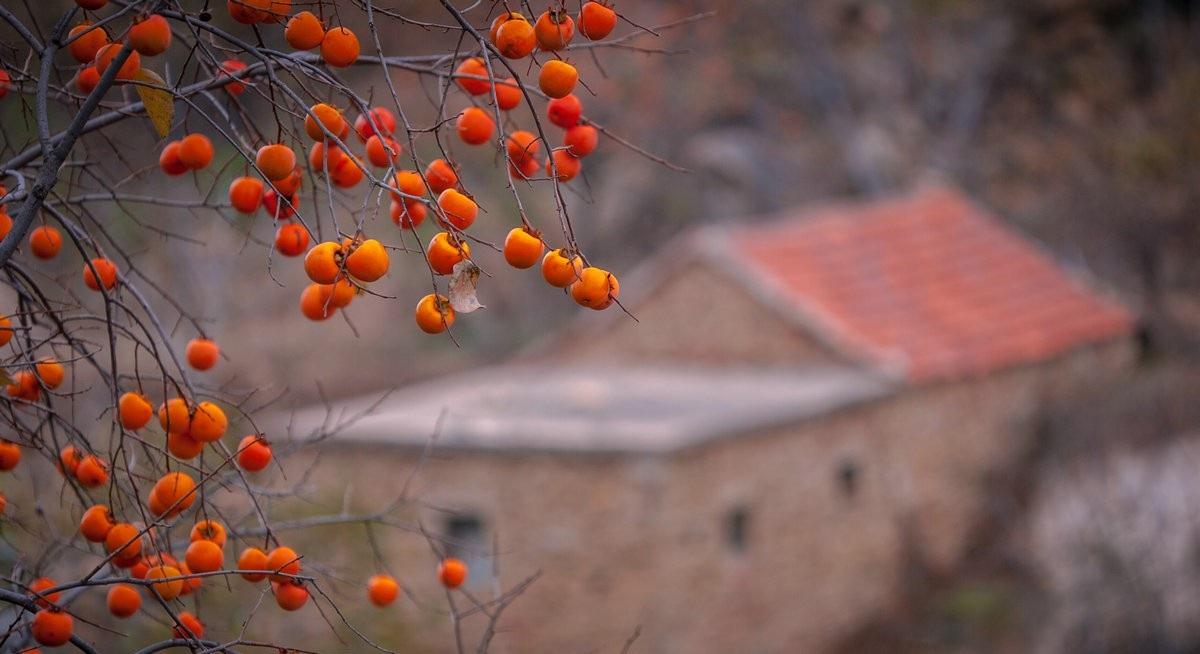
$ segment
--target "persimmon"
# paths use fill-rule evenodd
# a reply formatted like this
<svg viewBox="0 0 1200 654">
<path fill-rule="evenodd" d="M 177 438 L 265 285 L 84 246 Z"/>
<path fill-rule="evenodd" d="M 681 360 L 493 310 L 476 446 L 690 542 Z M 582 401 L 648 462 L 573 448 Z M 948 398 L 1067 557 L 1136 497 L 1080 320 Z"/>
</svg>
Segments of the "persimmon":
<svg viewBox="0 0 1200 654">
<path fill-rule="evenodd" d="M 240 553 L 237 563 L 238 570 L 259 571 L 264 571 L 261 573 L 244 572 L 240 575 L 246 580 L 252 582 L 257 582 L 267 578 L 267 572 L 272 568 L 269 568 L 269 557 L 260 549 L 253 547 L 247 547 Z"/>
<path fill-rule="evenodd" d="M 534 27 L 538 46 L 545 51 L 556 51 L 565 48 L 573 38 L 574 32 L 574 21 L 565 10 L 557 9 L 552 9 L 542 13 L 537 20 Z"/>
<path fill-rule="evenodd" d="M 128 618 L 137 613 L 142 603 L 141 594 L 130 584 L 118 583 L 111 586 L 107 594 L 106 602 L 109 613 L 118 618 Z"/>
<path fill-rule="evenodd" d="M 231 203 L 236 210 L 245 214 L 254 214 L 261 206 L 264 189 L 262 182 L 258 179 L 250 177 L 238 177 L 231 182 L 229 189 L 229 198 Z"/>
<path fill-rule="evenodd" d="M 372 135 L 367 139 L 365 150 L 368 159 L 374 166 L 383 168 L 394 165 L 398 162 L 402 149 L 400 145 L 394 138 L 387 136 Z"/>
<path fill-rule="evenodd" d="M 0 211 L 0 240 L 3 240 L 11 230 L 13 225 L 12 218 L 6 212 Z"/>
<path fill-rule="evenodd" d="M 386 250 L 378 240 L 372 239 L 366 239 L 352 250 L 345 260 L 346 270 L 354 278 L 364 282 L 373 282 L 382 277 L 389 270 L 389 259 Z"/>
<path fill-rule="evenodd" d="M 562 98 L 572 93 L 578 80 L 578 72 L 574 66 L 564 61 L 556 59 L 551 59 L 542 65 L 539 74 L 539 86 L 544 93 L 551 98 Z"/>
<path fill-rule="evenodd" d="M 366 142 L 372 136 L 378 135 L 389 136 L 394 133 L 397 125 L 395 115 L 385 107 L 374 107 L 369 110 L 370 119 L 367 114 L 359 114 L 354 123 L 354 129 L 360 140 Z M 373 119 L 375 126 L 371 125 Z"/>
<path fill-rule="evenodd" d="M 174 433 L 169 433 L 167 437 L 167 448 L 169 452 L 177 458 L 183 460 L 191 460 L 198 456 L 203 450 L 205 443 L 194 438 L 188 431 Z"/>
<path fill-rule="evenodd" d="M 285 256 L 294 257 L 304 253 L 309 243 L 309 236 L 307 231 L 301 224 L 289 223 L 280 226 L 276 233 L 275 240 L 276 250 Z"/>
<path fill-rule="evenodd" d="M 139 556 L 142 550 L 142 542 L 139 529 L 130 523 L 118 523 L 111 528 L 105 538 L 105 545 L 106 551 L 118 558 L 126 559 Z"/>
<path fill-rule="evenodd" d="M 99 82 L 100 76 L 94 65 L 87 65 L 80 68 L 74 79 L 75 85 L 78 91 L 84 95 L 88 95 L 95 89 Z"/>
<path fill-rule="evenodd" d="M 351 66 L 357 59 L 360 52 L 360 45 L 357 37 L 354 32 L 343 26 L 338 26 L 327 31 L 320 45 L 321 56 L 328 65 L 341 68 Z"/>
<path fill-rule="evenodd" d="M 85 64 L 93 62 L 99 50 L 110 42 L 107 33 L 102 27 L 95 27 L 90 22 L 84 21 L 72 28 L 68 34 L 69 45 L 67 47 L 70 54 L 78 63 Z"/>
<path fill-rule="evenodd" d="M 35 603 L 42 608 L 47 608 L 61 599 L 61 592 L 46 593 L 47 590 L 54 588 L 58 584 L 52 578 L 46 577 L 40 577 L 31 581 L 28 588 L 35 597 Z"/>
<path fill-rule="evenodd" d="M 118 402 L 118 413 L 122 424 L 126 429 L 135 430 L 140 429 L 146 425 L 153 416 L 153 410 L 148 398 L 141 394 L 131 391 L 121 395 Z"/>
<path fill-rule="evenodd" d="M 489 29 L 489 40 L 493 45 L 497 45 L 498 33 L 501 26 L 506 22 L 515 20 L 527 22 L 528 20 L 523 14 L 513 11 L 506 11 L 499 14 L 492 22 Z"/>
<path fill-rule="evenodd" d="M 202 169 L 210 163 L 213 157 L 214 151 L 212 142 L 208 137 L 202 134 L 192 133 L 180 140 L 178 154 L 180 162 L 192 170 Z"/>
<path fill-rule="evenodd" d="M 510 160 L 519 164 L 525 160 L 536 156 L 539 149 L 539 145 L 537 136 L 525 130 L 518 130 L 511 133 L 506 141 L 506 150 Z"/>
<path fill-rule="evenodd" d="M 58 458 L 57 467 L 60 473 L 66 476 L 74 477 L 79 464 L 83 460 L 83 455 L 73 446 L 68 445 L 61 450 Z"/>
<path fill-rule="evenodd" d="M 186 400 L 180 397 L 176 397 L 165 401 L 159 408 L 157 413 L 160 424 L 167 433 L 181 433 L 188 430 L 190 421 L 190 408 Z"/>
<path fill-rule="evenodd" d="M 263 210 L 274 220 L 279 221 L 288 219 L 295 214 L 295 207 L 299 201 L 298 197 L 292 196 L 282 196 L 273 189 L 264 193 L 263 200 Z"/>
<path fill-rule="evenodd" d="M 179 596 L 183 590 L 183 580 L 175 578 L 180 576 L 180 571 L 175 567 L 167 565 L 157 565 L 150 568 L 145 575 L 145 579 L 152 582 L 150 588 L 164 600 L 169 601 Z"/>
<path fill-rule="evenodd" d="M 564 144 L 567 148 L 567 153 L 574 157 L 579 158 L 587 156 L 596 148 L 598 141 L 598 133 L 596 129 L 590 125 L 577 125 L 568 129 L 564 136 Z"/>
<path fill-rule="evenodd" d="M 446 232 L 440 232 L 429 240 L 427 247 L 427 259 L 432 270 L 438 275 L 447 275 L 451 273 L 454 266 L 465 258 L 470 258 L 470 248 L 467 243 L 459 240 Z"/>
<path fill-rule="evenodd" d="M 128 567 L 130 577 L 136 579 L 144 579 L 146 573 L 152 565 L 147 558 L 139 558 L 137 562 Z"/>
<path fill-rule="evenodd" d="M 62 236 L 55 227 L 44 225 L 31 230 L 29 240 L 31 252 L 39 259 L 50 259 L 55 257 L 61 249 L 62 243 Z"/>
<path fill-rule="evenodd" d="M 169 510 L 176 503 L 179 511 L 185 510 L 194 502 L 196 495 L 196 483 L 188 473 L 173 471 L 165 474 L 156 482 L 152 490 Z"/>
<path fill-rule="evenodd" d="M 502 23 L 496 33 L 495 44 L 498 51 L 505 57 L 511 59 L 520 59 L 530 55 L 538 43 L 534 27 L 526 20 L 509 20 Z"/>
<path fill-rule="evenodd" d="M 552 177 L 564 182 L 572 180 L 580 172 L 581 166 L 580 160 L 572 156 L 565 150 L 554 150 L 551 154 L 551 158 L 547 159 L 545 168 L 548 176 Z"/>
<path fill-rule="evenodd" d="M 211 369 L 218 361 L 220 349 L 216 342 L 206 338 L 198 337 L 190 340 L 185 349 L 186 358 L 190 366 L 197 370 L 203 371 Z"/>
<path fill-rule="evenodd" d="M 609 35 L 616 25 L 617 17 L 615 11 L 610 7 L 599 2 L 588 1 L 581 8 L 579 19 L 579 32 L 592 41 L 602 39 Z"/>
<path fill-rule="evenodd" d="M 99 74 L 103 77 L 109 65 L 121 51 L 123 46 L 117 43 L 112 43 L 102 46 L 98 49 L 94 60 L 94 64 Z M 134 49 L 125 61 L 117 71 L 115 79 L 120 80 L 132 80 L 141 67 L 140 56 Z"/>
<path fill-rule="evenodd" d="M 440 295 L 428 294 L 419 301 L 415 310 L 415 320 L 420 329 L 426 333 L 431 334 L 440 333 L 454 324 L 455 313 L 447 298 Z"/>
<path fill-rule="evenodd" d="M 454 77 L 457 85 L 470 95 L 476 96 L 489 93 L 492 87 L 486 65 L 483 60 L 477 57 L 473 57 L 465 60 L 456 68 Z"/>
<path fill-rule="evenodd" d="M 86 540 L 96 543 L 104 542 L 112 528 L 116 523 L 108 507 L 101 504 L 90 506 L 83 514 L 80 521 L 80 532 Z"/>
<path fill-rule="evenodd" d="M 238 466 L 244 470 L 251 472 L 261 471 L 269 465 L 272 455 L 271 448 L 260 435 L 250 435 L 243 438 L 238 447 L 237 456 Z"/>
<path fill-rule="evenodd" d="M 179 155 L 180 141 L 171 141 L 165 145 L 159 157 L 159 163 L 160 169 L 167 174 L 173 176 L 177 176 L 186 173 L 189 169 L 187 165 L 181 160 Z"/>
<path fill-rule="evenodd" d="M 246 83 L 242 77 L 237 77 L 238 73 L 248 67 L 246 63 L 237 59 L 226 59 L 220 65 L 220 69 L 223 77 L 227 77 L 231 80 L 227 82 L 222 87 L 226 92 L 235 97 L 243 94 L 246 88 Z"/>
<path fill-rule="evenodd" d="M 0 69 L 0 98 L 4 97 L 12 87 L 12 82 L 11 77 L 7 71 Z"/>
<path fill-rule="evenodd" d="M 319 285 L 322 299 L 322 303 L 334 308 L 342 308 L 349 306 L 358 293 L 358 288 L 347 278 L 343 277 L 333 284 L 327 285 Z"/>
<path fill-rule="evenodd" d="M 224 557 L 222 548 L 213 541 L 205 540 L 192 541 L 186 550 L 185 559 L 190 570 L 197 573 L 213 572 L 221 569 Z"/>
<path fill-rule="evenodd" d="M 439 158 L 431 161 L 427 166 L 424 172 L 425 179 L 428 183 L 430 189 L 435 193 L 440 193 L 445 190 L 456 187 L 458 183 L 458 177 L 457 173 L 452 165 L 444 159 Z"/>
<path fill-rule="evenodd" d="M 382 607 L 389 605 L 394 602 L 398 595 L 399 591 L 399 585 L 394 578 L 386 574 L 376 574 L 369 579 L 367 585 L 367 591 L 369 600 L 377 606 Z"/>
<path fill-rule="evenodd" d="M 65 377 L 65 370 L 61 363 L 54 359 L 48 357 L 40 360 L 35 366 L 36 373 L 44 386 L 50 389 L 56 389 L 61 385 Z"/>
<path fill-rule="evenodd" d="M 137 22 L 130 27 L 128 34 L 128 40 L 135 51 L 144 56 L 155 56 L 164 52 L 169 48 L 172 36 L 170 26 L 166 19 L 162 15 L 154 14 L 141 21 Z"/>
<path fill-rule="evenodd" d="M 438 198 L 438 204 L 442 211 L 446 221 L 459 230 L 464 230 L 470 227 L 476 219 L 478 207 L 472 198 L 455 189 L 451 188 L 442 191 Z"/>
<path fill-rule="evenodd" d="M 256 153 L 256 163 L 259 169 L 268 180 L 275 181 L 283 179 L 291 174 L 296 166 L 296 159 L 294 151 L 288 146 L 276 143 L 263 146 Z"/>
<path fill-rule="evenodd" d="M 544 249 L 544 243 L 538 234 L 525 227 L 518 227 L 511 230 L 506 237 L 503 248 L 503 253 L 506 261 L 511 265 L 520 269 L 527 269 L 533 267 L 542 257 Z"/>
<path fill-rule="evenodd" d="M 572 256 L 567 249 L 556 249 L 547 253 L 542 261 L 542 271 L 544 279 L 551 285 L 556 287 L 565 288 L 577 280 L 583 265 L 582 258 L 577 255 Z"/>
<path fill-rule="evenodd" d="M 69 642 L 73 634 L 73 620 L 71 616 L 55 607 L 40 609 L 35 615 L 31 624 L 30 631 L 35 640 L 42 645 L 50 647 L 58 647 Z"/>
<path fill-rule="evenodd" d="M 202 622 L 192 613 L 185 611 L 180 611 L 177 617 L 179 624 L 173 627 L 172 634 L 177 638 L 193 638 L 197 639 L 202 638 L 205 632 L 205 628 Z"/>
<path fill-rule="evenodd" d="M 293 581 L 287 581 L 278 583 L 273 585 L 274 595 L 278 605 L 283 609 L 289 611 L 294 611 L 300 609 L 309 600 L 309 593 L 302 583 Z"/>
<path fill-rule="evenodd" d="M 424 203 L 417 201 L 411 201 L 399 202 L 393 199 L 390 204 L 390 217 L 394 223 L 404 229 L 413 229 L 424 221 L 427 211 Z"/>
<path fill-rule="evenodd" d="M 304 270 L 310 279 L 319 284 L 330 284 L 336 281 L 341 275 L 340 261 L 342 257 L 341 245 L 337 242 L 327 241 L 314 246 L 305 256 L 304 263 Z"/>
<path fill-rule="evenodd" d="M 323 292 L 320 284 L 314 283 L 309 285 L 302 291 L 300 299 L 300 306 L 302 314 L 307 318 L 314 321 L 320 321 L 330 318 L 338 309 L 327 303 L 327 296 Z"/>
<path fill-rule="evenodd" d="M 306 134 L 315 141 L 322 142 L 332 140 L 326 136 L 326 130 L 335 137 L 341 133 L 345 125 L 345 120 L 340 111 L 331 105 L 324 103 L 318 103 L 310 107 L 304 121 Z"/>
<path fill-rule="evenodd" d="M 303 180 L 300 168 L 296 167 L 286 176 L 281 179 L 271 181 L 270 184 L 277 192 L 288 198 L 293 198 L 301 188 Z"/>
<path fill-rule="evenodd" d="M 578 280 L 571 284 L 570 291 L 573 298 L 580 305 L 597 310 L 601 310 L 610 306 L 618 295 L 620 290 L 617 278 L 606 270 L 595 267 L 586 267 L 581 272 Z"/>
<path fill-rule="evenodd" d="M 271 16 L 270 12 L 271 0 L 227 0 L 227 8 L 232 18 L 237 22 L 245 24 L 253 24 L 268 20 Z"/>
<path fill-rule="evenodd" d="M 297 50 L 310 50 L 319 46 L 325 36 L 325 29 L 320 19 L 310 11 L 302 11 L 291 17 L 286 24 L 284 35 L 286 40 L 291 47 Z"/>
<path fill-rule="evenodd" d="M 334 185 L 340 188 L 350 188 L 361 182 L 364 177 L 363 165 L 360 159 L 356 156 L 349 154 L 346 158 L 330 171 L 330 178 Z"/>
<path fill-rule="evenodd" d="M 10 441 L 0 441 L 0 471 L 11 471 L 17 466 L 21 458 L 21 450 L 18 445 Z"/>
<path fill-rule="evenodd" d="M 0 316 L 0 346 L 6 345 L 12 339 L 14 332 L 11 326 L 11 320 L 5 316 Z"/>
<path fill-rule="evenodd" d="M 540 163 L 535 159 L 531 158 L 523 161 L 518 165 L 510 160 L 508 164 L 510 174 L 515 178 L 528 180 L 533 178 L 541 168 Z"/>
<path fill-rule="evenodd" d="M 563 97 L 552 99 L 547 103 L 547 118 L 554 124 L 565 129 L 572 128 L 579 123 L 582 113 L 582 102 L 573 94 L 569 94 Z"/>
<path fill-rule="evenodd" d="M 455 588 L 461 585 L 467 577 L 468 571 L 466 564 L 457 558 L 447 557 L 440 562 L 437 569 L 437 575 L 440 582 L 447 588 Z"/>
<path fill-rule="evenodd" d="M 96 488 L 107 484 L 109 476 L 107 463 L 95 455 L 87 455 L 80 462 L 75 472 L 75 476 L 81 485 L 87 488 Z"/>
<path fill-rule="evenodd" d="M 285 546 L 278 546 L 268 554 L 266 569 L 272 571 L 271 580 L 278 582 L 284 582 L 289 580 L 288 575 L 298 575 L 302 568 L 299 555 L 292 548 Z"/>
<path fill-rule="evenodd" d="M 335 170 L 348 160 L 349 156 L 341 146 L 319 142 L 312 145 L 309 154 L 309 163 L 316 173 L 322 173 L 327 171 L 332 174 Z"/>
<path fill-rule="evenodd" d="M 202 401 L 196 407 L 192 415 L 188 430 L 193 437 L 202 442 L 209 443 L 220 439 L 226 432 L 228 425 L 228 420 L 224 411 L 215 403 L 208 401 Z"/>
<path fill-rule="evenodd" d="M 482 109 L 475 107 L 469 107 L 460 114 L 456 124 L 458 134 L 462 141 L 470 145 L 478 145 L 488 142 L 495 128 L 495 123 Z"/>
<path fill-rule="evenodd" d="M 394 176 L 391 186 L 394 190 L 391 194 L 392 199 L 396 201 L 407 201 L 411 199 L 418 199 L 422 197 L 426 194 L 426 183 L 418 172 L 410 170 L 403 170 L 397 172 Z"/>
<path fill-rule="evenodd" d="M 192 542 L 203 540 L 212 541 L 221 548 L 226 544 L 227 534 L 225 528 L 217 521 L 210 519 L 204 519 L 195 523 L 189 533 L 189 540 Z"/>
<path fill-rule="evenodd" d="M 88 288 L 94 291 L 99 291 L 101 283 L 106 290 L 110 290 L 116 285 L 117 279 L 117 268 L 109 259 L 100 257 L 91 259 L 90 265 L 85 265 L 83 269 L 83 279 Z"/>
<path fill-rule="evenodd" d="M 12 397 L 32 402 L 37 400 L 40 397 L 41 387 L 35 373 L 29 370 L 21 370 L 12 374 L 12 383 L 8 384 L 6 388 L 7 394 Z"/>
<path fill-rule="evenodd" d="M 508 111 L 513 109 L 520 105 L 522 97 L 522 92 L 516 79 L 512 77 L 508 77 L 495 85 L 494 91 L 496 99 L 497 105 L 501 110 Z"/>
</svg>

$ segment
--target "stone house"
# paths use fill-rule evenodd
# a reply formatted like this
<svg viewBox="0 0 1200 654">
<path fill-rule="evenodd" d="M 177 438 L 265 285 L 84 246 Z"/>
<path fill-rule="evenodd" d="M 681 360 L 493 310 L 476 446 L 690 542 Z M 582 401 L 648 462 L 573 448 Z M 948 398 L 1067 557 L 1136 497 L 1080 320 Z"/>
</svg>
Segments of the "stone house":
<svg viewBox="0 0 1200 654">
<path fill-rule="evenodd" d="M 472 567 L 471 592 L 490 597 L 497 565 L 507 586 L 540 569 L 544 575 L 506 612 L 493 652 L 615 652 L 639 624 L 638 653 L 823 651 L 870 618 L 892 611 L 913 555 L 933 569 L 951 570 L 977 534 L 989 496 L 989 479 L 1012 472 L 1032 438 L 1031 423 L 1045 402 L 1122 372 L 1134 359 L 1133 318 L 1125 308 L 953 189 L 928 187 L 902 197 L 808 208 L 764 222 L 702 228 L 668 247 L 669 258 L 623 280 L 624 300 L 637 322 L 617 311 L 589 312 L 552 339 L 507 363 L 407 387 L 335 438 L 313 483 L 337 485 L 349 468 L 365 478 L 394 478 L 421 458 L 433 433 L 438 436 L 415 482 L 424 525 L 447 536 Z M 430 548 L 407 534 L 382 546 L 415 593 L 435 597 Z M 417 639 L 436 651 L 450 651 L 450 625 L 443 615 L 417 612 L 412 619 Z M 295 415 L 297 426 L 322 419 L 314 408 Z"/>
</svg>

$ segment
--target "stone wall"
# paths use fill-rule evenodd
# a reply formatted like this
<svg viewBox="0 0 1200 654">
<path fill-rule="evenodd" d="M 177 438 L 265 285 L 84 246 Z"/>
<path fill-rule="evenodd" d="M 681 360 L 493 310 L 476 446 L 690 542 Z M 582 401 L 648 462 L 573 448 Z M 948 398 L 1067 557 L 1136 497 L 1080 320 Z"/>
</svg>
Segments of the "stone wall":
<svg viewBox="0 0 1200 654">
<path fill-rule="evenodd" d="M 651 653 L 820 651 L 873 615 L 890 610 L 911 554 L 938 568 L 951 568 L 974 534 L 989 498 L 985 481 L 1021 460 L 1040 403 L 1125 365 L 1130 348 L 1116 344 L 1097 350 L 1085 350 L 1045 365 L 1015 369 L 977 380 L 918 388 L 788 428 L 739 435 L 666 456 L 441 451 L 425 464 L 412 489 L 424 506 L 420 517 L 431 531 L 444 532 L 449 510 L 481 517 L 489 542 L 495 537 L 505 587 L 541 569 L 543 577 L 507 611 L 495 652 L 615 651 L 637 624 L 644 628 L 637 651 Z M 435 651 L 449 651 L 451 629 L 431 574 L 436 561 L 422 536 L 401 531 L 381 540 L 387 559 L 428 607 L 404 611 L 415 638 Z M 353 496 L 361 511 L 387 502 L 418 456 L 410 449 L 341 444 L 327 452 L 313 481 L 319 488 L 338 488 L 350 468 L 358 479 L 397 479 L 397 484 L 357 487 Z M 746 517 L 743 551 L 731 541 L 730 515 L 740 508 Z M 476 579 L 470 589 L 479 597 L 493 592 L 489 579 Z M 476 616 L 467 625 L 467 634 L 477 633 L 482 621 Z"/>
</svg>

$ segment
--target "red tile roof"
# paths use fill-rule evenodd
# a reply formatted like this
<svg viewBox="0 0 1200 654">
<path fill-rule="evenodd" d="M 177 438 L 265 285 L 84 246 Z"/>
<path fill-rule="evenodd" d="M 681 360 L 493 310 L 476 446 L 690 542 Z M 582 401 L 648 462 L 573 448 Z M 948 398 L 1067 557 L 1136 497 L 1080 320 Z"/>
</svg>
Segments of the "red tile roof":
<svg viewBox="0 0 1200 654">
<path fill-rule="evenodd" d="M 1073 348 L 1130 334 L 1134 321 L 1131 313 L 1115 302 L 1093 292 L 1072 277 L 1035 244 L 1010 230 L 954 190 L 937 187 L 896 199 L 818 209 L 792 220 L 738 231 L 734 247 L 754 277 L 791 304 L 822 337 L 848 354 L 885 366 L 896 366 L 911 382 L 979 374 L 1014 365 L 1048 359 Z"/>
</svg>

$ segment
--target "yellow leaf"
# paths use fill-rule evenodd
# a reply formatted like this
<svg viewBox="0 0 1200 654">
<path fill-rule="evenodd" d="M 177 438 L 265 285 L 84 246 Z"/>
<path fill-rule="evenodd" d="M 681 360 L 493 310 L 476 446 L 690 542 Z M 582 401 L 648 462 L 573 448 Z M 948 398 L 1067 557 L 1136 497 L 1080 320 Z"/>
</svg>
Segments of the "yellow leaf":
<svg viewBox="0 0 1200 654">
<path fill-rule="evenodd" d="M 142 68 L 136 73 L 135 80 L 140 83 L 135 86 L 137 92 L 156 131 L 160 138 L 165 138 L 169 132 L 173 121 L 174 109 L 173 93 L 164 89 L 168 85 L 159 75 L 148 69 Z M 146 85 L 151 85 L 164 88 L 153 88 Z"/>
</svg>

